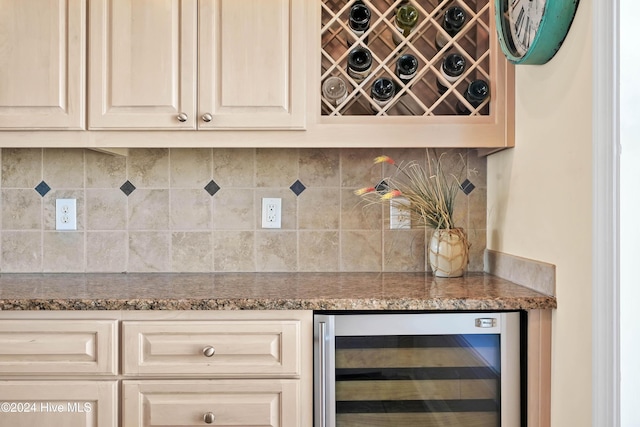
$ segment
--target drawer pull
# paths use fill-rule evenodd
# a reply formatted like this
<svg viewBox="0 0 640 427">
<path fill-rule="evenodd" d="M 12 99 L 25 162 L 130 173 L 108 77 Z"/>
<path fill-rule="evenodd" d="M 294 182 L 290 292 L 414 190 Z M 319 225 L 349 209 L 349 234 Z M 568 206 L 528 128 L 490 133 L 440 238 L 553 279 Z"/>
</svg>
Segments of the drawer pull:
<svg viewBox="0 0 640 427">
<path fill-rule="evenodd" d="M 204 356 L 208 357 L 212 357 L 215 353 L 215 349 L 211 346 L 208 346 L 204 348 L 203 351 Z"/>
<path fill-rule="evenodd" d="M 207 413 L 205 413 L 203 418 L 205 423 L 210 424 L 212 424 L 213 423 L 215 419 L 215 415 L 213 413 L 209 412 Z"/>
</svg>

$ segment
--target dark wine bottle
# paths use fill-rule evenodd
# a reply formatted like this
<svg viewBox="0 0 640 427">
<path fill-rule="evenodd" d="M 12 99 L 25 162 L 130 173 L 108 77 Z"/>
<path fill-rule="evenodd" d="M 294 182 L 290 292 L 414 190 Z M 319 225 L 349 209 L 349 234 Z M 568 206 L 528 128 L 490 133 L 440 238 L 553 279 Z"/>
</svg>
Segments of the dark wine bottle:
<svg viewBox="0 0 640 427">
<path fill-rule="evenodd" d="M 490 97 L 490 92 L 488 83 L 482 79 L 478 79 L 471 82 L 464 94 L 465 98 L 473 108 L 477 108 L 481 104 Z M 457 102 L 457 113 L 463 115 L 469 115 L 470 112 L 466 105 L 460 101 Z"/>
<path fill-rule="evenodd" d="M 399 79 L 406 85 L 417 74 L 418 66 L 418 62 L 417 58 L 413 55 L 409 54 L 404 54 L 397 59 L 396 66 L 396 74 Z"/>
<path fill-rule="evenodd" d="M 464 71 L 466 64 L 464 57 L 457 53 L 453 53 L 446 56 L 443 60 L 440 68 L 440 72 L 437 78 L 436 83 L 439 93 L 441 94 L 445 93 L 449 86 L 460 78 Z M 446 85 L 448 81 L 449 85 Z"/>
<path fill-rule="evenodd" d="M 395 94 L 395 83 L 390 79 L 386 77 L 382 77 L 375 80 L 371 87 L 371 96 L 373 100 L 379 107 L 383 107 L 389 103 Z M 374 106 L 373 109 L 374 113 L 377 113 L 377 110 Z"/>
<path fill-rule="evenodd" d="M 350 10 L 349 21 L 349 26 L 356 37 L 360 37 L 369 29 L 371 16 L 371 10 L 361 1 L 359 0 L 354 3 Z M 364 44 L 368 42 L 368 36 L 363 39 Z"/>
<path fill-rule="evenodd" d="M 437 49 L 442 49 L 448 41 L 447 35 L 453 38 L 462 28 L 466 21 L 466 13 L 460 6 L 453 6 L 445 10 L 441 26 L 444 31 L 438 31 L 435 41 Z"/>
<path fill-rule="evenodd" d="M 372 65 L 372 56 L 370 51 L 364 47 L 355 47 L 350 52 L 348 58 L 348 63 L 347 72 L 357 83 L 361 82 L 370 74 Z"/>
</svg>

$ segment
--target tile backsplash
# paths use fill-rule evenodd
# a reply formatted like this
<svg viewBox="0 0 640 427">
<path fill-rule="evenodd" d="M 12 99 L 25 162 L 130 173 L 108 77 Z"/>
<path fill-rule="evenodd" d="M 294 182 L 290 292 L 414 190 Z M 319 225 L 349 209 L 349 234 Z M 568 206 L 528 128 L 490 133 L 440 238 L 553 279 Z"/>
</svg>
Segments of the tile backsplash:
<svg viewBox="0 0 640 427">
<path fill-rule="evenodd" d="M 380 182 L 386 172 L 383 164 L 373 165 L 375 156 L 386 154 L 397 160 L 427 161 L 425 149 L 130 149 L 128 158 L 82 149 L 22 149 L 6 148 L 1 150 L 0 272 L 128 272 L 423 271 L 428 268 L 425 259 L 425 244 L 431 232 L 422 228 L 389 231 L 388 209 L 378 205 L 364 206 L 353 190 Z M 459 192 L 456 208 L 456 224 L 466 229 L 471 241 L 470 271 L 482 271 L 486 237 L 486 159 L 477 157 L 474 150 L 437 150 L 452 156 L 459 152 L 468 157 L 467 177 L 475 187 L 469 195 Z M 57 198 L 77 198 L 78 231 L 55 231 L 55 202 Z M 261 229 L 261 200 L 264 196 L 282 198 L 282 229 Z"/>
</svg>

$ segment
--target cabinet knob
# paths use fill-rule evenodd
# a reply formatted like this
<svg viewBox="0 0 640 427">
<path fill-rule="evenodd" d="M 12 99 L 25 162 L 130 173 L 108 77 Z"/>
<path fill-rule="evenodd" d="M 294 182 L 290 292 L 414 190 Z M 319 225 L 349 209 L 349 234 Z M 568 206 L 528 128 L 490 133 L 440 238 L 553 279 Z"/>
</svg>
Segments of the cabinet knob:
<svg viewBox="0 0 640 427">
<path fill-rule="evenodd" d="M 182 122 L 186 122 L 188 118 L 187 114 L 185 113 L 179 113 L 177 117 L 178 121 Z"/>
<path fill-rule="evenodd" d="M 205 122 L 211 122 L 213 117 L 212 116 L 210 113 L 206 113 L 202 115 L 202 120 Z"/>
<path fill-rule="evenodd" d="M 203 351 L 204 356 L 208 357 L 212 357 L 215 353 L 215 349 L 211 346 L 208 346 L 204 348 Z"/>
<path fill-rule="evenodd" d="M 212 424 L 213 423 L 215 419 L 215 415 L 213 413 L 209 412 L 207 413 L 205 413 L 203 418 L 205 423 L 210 424 Z"/>
</svg>

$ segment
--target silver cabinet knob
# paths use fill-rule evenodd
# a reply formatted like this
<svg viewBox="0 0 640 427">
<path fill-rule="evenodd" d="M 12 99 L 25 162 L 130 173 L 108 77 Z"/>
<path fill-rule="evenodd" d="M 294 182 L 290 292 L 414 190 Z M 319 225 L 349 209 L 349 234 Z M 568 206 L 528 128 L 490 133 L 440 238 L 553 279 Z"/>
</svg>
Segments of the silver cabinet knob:
<svg viewBox="0 0 640 427">
<path fill-rule="evenodd" d="M 209 412 L 207 413 L 205 413 L 203 418 L 205 423 L 210 424 L 212 424 L 213 423 L 215 419 L 215 415 L 213 413 Z"/>
<path fill-rule="evenodd" d="M 185 113 L 179 113 L 177 117 L 178 121 L 182 122 L 186 122 L 188 118 L 187 114 Z"/>
<path fill-rule="evenodd" d="M 202 115 L 202 120 L 205 122 L 211 122 L 213 117 L 212 116 L 210 113 L 206 113 Z"/>
<path fill-rule="evenodd" d="M 215 349 L 211 346 L 208 346 L 204 348 L 203 351 L 204 356 L 208 357 L 212 357 L 215 353 Z"/>
</svg>

